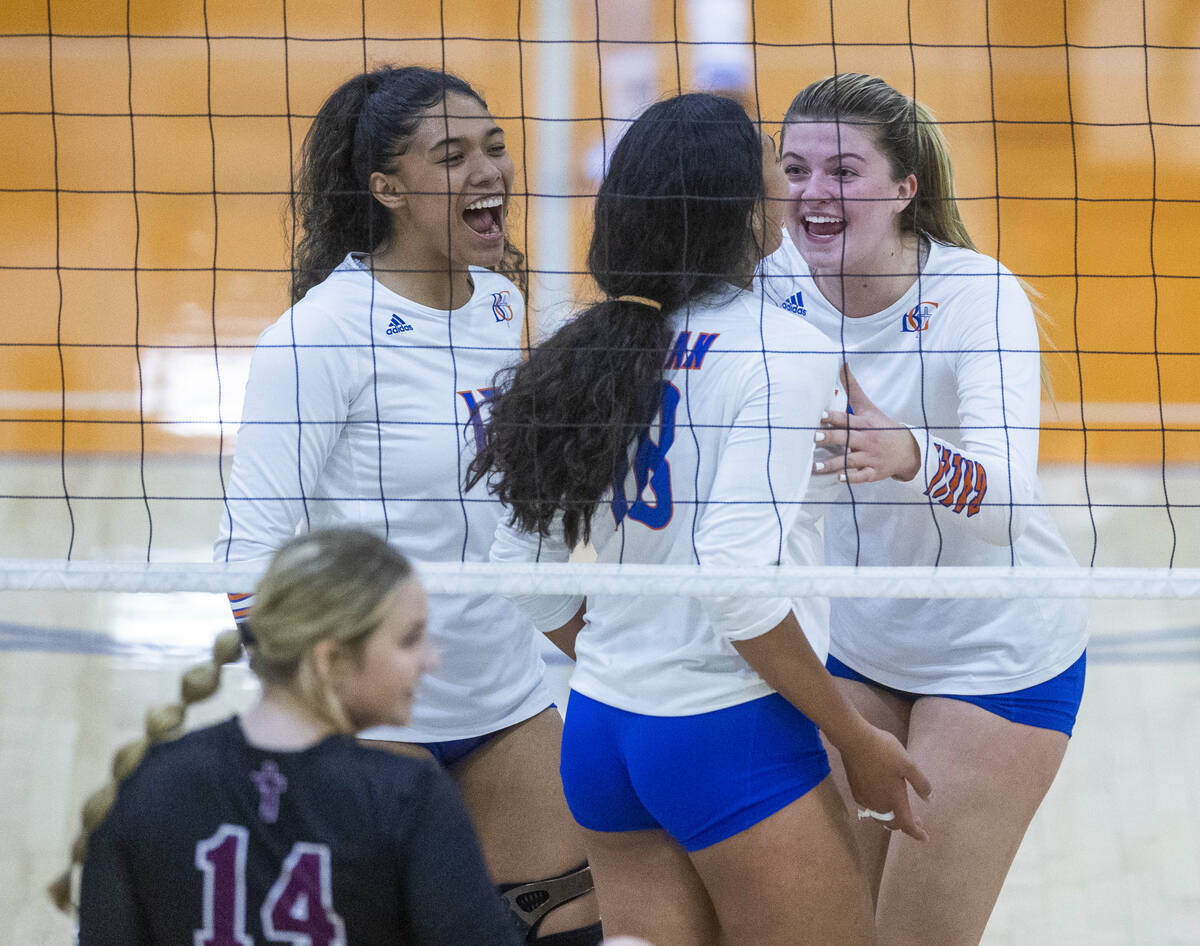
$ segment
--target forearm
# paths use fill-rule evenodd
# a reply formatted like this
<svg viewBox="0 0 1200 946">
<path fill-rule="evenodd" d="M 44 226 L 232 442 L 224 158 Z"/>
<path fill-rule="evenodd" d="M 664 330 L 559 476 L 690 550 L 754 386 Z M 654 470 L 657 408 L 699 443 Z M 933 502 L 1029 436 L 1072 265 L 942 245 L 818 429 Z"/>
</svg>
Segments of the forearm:
<svg viewBox="0 0 1200 946">
<path fill-rule="evenodd" d="M 543 537 L 524 532 L 502 519 L 497 528 L 490 551 L 490 561 L 500 564 L 519 565 L 541 562 L 567 562 L 571 552 L 557 536 Z M 551 635 L 566 627 L 581 613 L 585 599 L 579 595 L 506 594 L 506 596 L 524 612 L 538 631 Z M 568 653 L 555 637 L 551 636 L 551 642 Z M 569 636 L 570 650 L 574 649 L 574 634 Z"/>
<path fill-rule="evenodd" d="M 735 649 L 765 681 L 817 725 L 833 745 L 842 748 L 859 741 L 869 725 L 838 688 L 810 645 L 794 615 L 790 612 L 777 626 L 761 636 L 733 642 Z"/>
<path fill-rule="evenodd" d="M 920 471 L 908 483 L 910 488 L 928 498 L 935 515 L 959 522 L 983 541 L 996 545 L 1008 545 L 1023 532 L 1036 496 L 1036 474 L 1025 456 L 1026 448 L 1015 445 L 1008 452 L 997 444 L 997 452 L 953 444 L 921 429 L 912 431 L 921 448 L 922 462 Z"/>
<path fill-rule="evenodd" d="M 878 812 L 894 812 L 892 825 L 915 838 L 925 840 L 927 835 L 911 808 L 908 795 L 909 783 L 923 799 L 929 796 L 930 785 L 895 737 L 871 725 L 840 691 L 811 648 L 794 616 L 790 614 L 772 630 L 756 638 L 734 642 L 735 648 L 763 679 L 815 723 L 829 741 L 840 751 L 851 793 L 861 807 Z"/>
<path fill-rule="evenodd" d="M 912 430 L 921 454 L 921 467 L 911 487 L 929 499 L 934 516 L 993 545 L 1007 546 L 1024 531 L 1034 503 L 1038 502 L 1037 468 L 1040 421 L 1040 371 L 1039 342 L 1028 303 L 1018 287 L 1005 280 L 998 303 L 991 298 L 979 300 L 976 317 L 964 323 L 962 337 L 954 344 L 959 352 L 953 363 L 953 399 L 957 404 L 953 427 L 923 429 L 934 426 L 924 422 Z M 999 324 L 993 314 L 1000 304 Z"/>
</svg>

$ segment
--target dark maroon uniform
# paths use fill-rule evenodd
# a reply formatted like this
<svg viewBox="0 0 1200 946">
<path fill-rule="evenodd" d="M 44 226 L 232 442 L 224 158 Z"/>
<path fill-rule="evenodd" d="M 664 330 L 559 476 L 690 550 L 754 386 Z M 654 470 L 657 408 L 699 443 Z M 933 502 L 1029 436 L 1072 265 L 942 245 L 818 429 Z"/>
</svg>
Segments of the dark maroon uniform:
<svg viewBox="0 0 1200 946">
<path fill-rule="evenodd" d="M 121 784 L 115 805 L 91 837 L 83 868 L 79 946 L 264 946 L 275 943 L 339 946 L 520 944 L 511 914 L 489 881 L 477 842 L 454 784 L 437 765 L 361 747 L 348 736 L 332 736 L 305 751 L 267 752 L 248 745 L 235 718 L 152 748 L 136 771 Z"/>
</svg>

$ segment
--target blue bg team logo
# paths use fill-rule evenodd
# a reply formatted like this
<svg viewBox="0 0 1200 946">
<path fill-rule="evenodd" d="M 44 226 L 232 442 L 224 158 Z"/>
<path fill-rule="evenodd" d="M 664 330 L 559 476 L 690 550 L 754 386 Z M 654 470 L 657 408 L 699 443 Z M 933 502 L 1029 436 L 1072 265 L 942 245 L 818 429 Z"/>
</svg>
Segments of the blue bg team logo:
<svg viewBox="0 0 1200 946">
<path fill-rule="evenodd" d="M 922 332 L 928 329 L 934 312 L 939 304 L 935 302 L 927 302 L 921 301 L 902 316 L 902 332 Z"/>
<path fill-rule="evenodd" d="M 514 316 L 512 307 L 508 302 L 509 291 L 506 290 L 501 292 L 491 293 L 492 299 L 492 309 L 496 322 L 507 321 L 511 321 Z"/>
</svg>

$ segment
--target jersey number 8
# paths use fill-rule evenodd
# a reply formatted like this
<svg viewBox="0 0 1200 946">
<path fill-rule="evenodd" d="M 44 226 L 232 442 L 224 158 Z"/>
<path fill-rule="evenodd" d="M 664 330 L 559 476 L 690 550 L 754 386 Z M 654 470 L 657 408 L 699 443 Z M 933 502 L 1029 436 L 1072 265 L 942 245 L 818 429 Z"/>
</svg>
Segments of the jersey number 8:
<svg viewBox="0 0 1200 946">
<path fill-rule="evenodd" d="M 628 464 L 623 461 L 614 475 L 612 509 L 615 524 L 619 526 L 626 516 L 655 530 L 664 528 L 671 520 L 673 509 L 669 462 L 665 459 L 674 441 L 676 415 L 681 393 L 673 383 L 664 380 L 662 384 L 662 396 L 658 413 L 658 441 L 651 439 L 650 428 L 644 429 L 639 436 L 634 456 L 634 477 L 637 499 L 629 506 L 625 492 L 625 482 L 628 471 Z M 647 487 L 654 495 L 653 503 L 647 502 L 645 495 Z"/>
</svg>

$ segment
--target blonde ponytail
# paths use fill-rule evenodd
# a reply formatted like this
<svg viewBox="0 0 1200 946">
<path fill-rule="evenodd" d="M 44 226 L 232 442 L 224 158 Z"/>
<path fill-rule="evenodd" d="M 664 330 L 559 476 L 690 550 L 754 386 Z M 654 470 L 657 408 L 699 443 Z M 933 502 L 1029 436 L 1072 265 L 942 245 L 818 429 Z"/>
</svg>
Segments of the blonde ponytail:
<svg viewBox="0 0 1200 946">
<path fill-rule="evenodd" d="M 413 573 L 410 563 L 382 539 L 362 530 L 344 528 L 315 531 L 288 540 L 275 554 L 256 591 L 251 619 L 253 643 L 249 667 L 264 684 L 291 688 L 311 710 L 340 732 L 353 732 L 353 726 L 338 698 L 313 665 L 312 647 L 320 640 L 334 640 L 346 653 L 354 654 L 381 624 L 397 587 Z M 136 769 L 152 744 L 176 739 L 182 732 L 187 706 L 208 698 L 218 689 L 223 666 L 239 659 L 243 647 L 237 630 L 229 630 L 216 637 L 210 661 L 189 668 L 180 679 L 180 702 L 153 707 L 145 716 L 145 736 L 122 747 L 114 754 L 111 781 L 87 800 L 83 806 L 82 829 L 72 845 L 70 866 L 47 888 L 50 897 L 59 908 L 67 912 L 72 906 L 71 884 L 75 866 L 83 862 L 90 834 L 103 822 L 115 800 L 120 783 Z"/>
<path fill-rule="evenodd" d="M 207 699 L 218 690 L 223 665 L 238 661 L 242 651 L 240 638 L 236 629 L 219 634 L 213 645 L 211 659 L 186 671 L 181 678 L 179 703 L 159 705 L 147 711 L 145 719 L 145 735 L 120 747 L 114 754 L 111 766 L 111 780 L 87 798 L 82 807 L 81 830 L 72 843 L 70 865 L 47 888 L 48 896 L 61 911 L 69 912 L 73 909 L 72 882 L 75 867 L 84 861 L 89 837 L 104 820 L 115 801 L 120 784 L 138 767 L 151 745 L 172 740 L 181 735 L 187 706 Z"/>
</svg>

